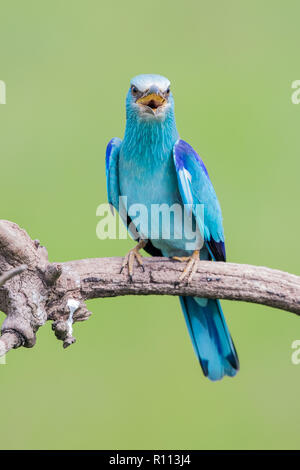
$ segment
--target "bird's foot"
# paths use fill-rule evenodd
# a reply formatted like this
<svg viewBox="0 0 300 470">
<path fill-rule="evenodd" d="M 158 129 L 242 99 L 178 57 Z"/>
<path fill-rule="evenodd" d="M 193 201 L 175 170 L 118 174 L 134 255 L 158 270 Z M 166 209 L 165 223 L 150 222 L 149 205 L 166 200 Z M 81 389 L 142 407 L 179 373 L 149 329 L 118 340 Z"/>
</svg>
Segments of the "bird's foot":
<svg viewBox="0 0 300 470">
<path fill-rule="evenodd" d="M 135 259 L 136 260 L 138 264 L 142 269 L 144 273 L 144 268 L 142 259 L 142 255 L 139 252 L 139 250 L 145 247 L 147 242 L 145 240 L 141 240 L 135 247 L 128 252 L 124 258 L 120 271 L 120 275 L 127 266 L 128 271 L 128 275 L 131 283 L 133 281 L 134 263 Z"/>
<path fill-rule="evenodd" d="M 191 256 L 185 257 L 171 257 L 175 260 L 182 262 L 187 262 L 187 264 L 182 273 L 179 277 L 177 282 L 175 283 L 178 284 L 182 282 L 182 281 L 186 279 L 186 284 L 190 283 L 194 276 L 197 271 L 197 264 L 200 259 L 200 254 L 199 250 L 195 250 Z"/>
</svg>

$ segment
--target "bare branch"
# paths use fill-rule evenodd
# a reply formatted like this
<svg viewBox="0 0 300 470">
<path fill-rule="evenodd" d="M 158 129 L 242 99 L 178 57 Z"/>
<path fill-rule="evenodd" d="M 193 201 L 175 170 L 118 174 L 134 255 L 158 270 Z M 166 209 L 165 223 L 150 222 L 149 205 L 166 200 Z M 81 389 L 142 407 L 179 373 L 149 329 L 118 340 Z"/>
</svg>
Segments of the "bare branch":
<svg viewBox="0 0 300 470">
<path fill-rule="evenodd" d="M 300 277 L 277 270 L 264 267 L 230 263 L 203 261 L 199 261 L 197 272 L 189 284 L 177 284 L 178 278 L 184 267 L 182 264 L 167 258 L 144 258 L 144 273 L 139 267 L 135 268 L 133 280 L 130 284 L 126 273 L 119 274 L 123 258 L 102 258 L 98 259 L 81 260 L 63 263 L 62 275 L 57 285 L 57 289 L 66 292 L 69 284 L 73 293 L 77 291 L 84 300 L 102 297 L 110 297 L 124 295 L 189 295 L 201 297 L 246 301 L 283 309 L 300 315 Z M 78 286 L 77 290 L 73 282 L 77 280 Z"/>
<path fill-rule="evenodd" d="M 23 345 L 23 340 L 21 336 L 15 331 L 11 330 L 11 331 L 8 330 L 4 332 L 0 338 L 0 357 L 4 355 L 10 350 L 16 348 L 17 348 Z"/>
<path fill-rule="evenodd" d="M 52 327 L 57 338 L 62 340 L 64 348 L 75 342 L 72 331 L 73 322 L 86 320 L 91 314 L 85 306 L 85 301 L 92 298 L 111 297 L 126 295 L 189 295 L 203 297 L 236 300 L 256 303 L 278 308 L 300 315 L 300 277 L 295 275 L 264 267 L 229 263 L 202 261 L 198 264 L 198 270 L 190 284 L 178 284 L 178 278 L 184 266 L 176 261 L 166 258 L 144 258 L 144 271 L 137 265 L 131 283 L 126 272 L 120 274 L 123 258 L 84 259 L 61 263 L 49 263 L 47 251 L 37 240 L 32 241 L 28 234 L 12 222 L 0 220 L 0 272 L 4 273 L 0 279 L 0 309 L 7 315 L 2 326 L 2 335 L 0 339 L 0 357 L 9 350 L 20 346 L 31 347 L 35 344 L 37 331 L 48 319 L 53 322 Z"/>
<path fill-rule="evenodd" d="M 8 280 L 17 275 L 22 273 L 23 272 L 27 269 L 27 265 L 22 265 L 18 267 L 13 269 L 12 269 L 5 273 L 0 276 L 0 287 L 4 285 Z"/>
</svg>

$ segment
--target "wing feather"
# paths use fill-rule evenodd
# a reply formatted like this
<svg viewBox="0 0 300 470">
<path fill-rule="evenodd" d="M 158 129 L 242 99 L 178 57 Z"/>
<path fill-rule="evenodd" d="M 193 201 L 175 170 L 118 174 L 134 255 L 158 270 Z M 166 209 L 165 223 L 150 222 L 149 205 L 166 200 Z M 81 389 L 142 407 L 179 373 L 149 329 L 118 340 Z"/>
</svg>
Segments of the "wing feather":
<svg viewBox="0 0 300 470">
<path fill-rule="evenodd" d="M 175 144 L 173 150 L 174 161 L 177 174 L 180 193 L 184 204 L 186 204 L 186 209 L 194 214 L 201 234 L 204 238 L 205 243 L 212 258 L 217 261 L 225 261 L 226 257 L 224 239 L 224 234 L 222 222 L 222 215 L 220 205 L 206 168 L 202 160 L 195 150 L 186 142 L 182 140 L 178 140 Z M 204 205 L 204 217 L 200 217 L 196 207 L 199 203 Z"/>
<path fill-rule="evenodd" d="M 119 156 L 122 140 L 115 137 L 108 144 L 106 150 L 106 177 L 107 189 L 108 201 L 112 208 L 114 207 L 119 213 L 121 217 L 129 232 L 133 239 L 136 239 L 136 238 L 129 228 L 132 223 L 131 219 L 123 208 L 119 207 L 119 198 L 120 194 L 119 179 L 119 171 L 118 166 L 119 160 Z M 148 240 L 144 250 L 152 256 L 162 256 L 162 252 L 153 246 L 150 240 Z M 141 238 L 137 238 L 138 242 Z"/>
</svg>

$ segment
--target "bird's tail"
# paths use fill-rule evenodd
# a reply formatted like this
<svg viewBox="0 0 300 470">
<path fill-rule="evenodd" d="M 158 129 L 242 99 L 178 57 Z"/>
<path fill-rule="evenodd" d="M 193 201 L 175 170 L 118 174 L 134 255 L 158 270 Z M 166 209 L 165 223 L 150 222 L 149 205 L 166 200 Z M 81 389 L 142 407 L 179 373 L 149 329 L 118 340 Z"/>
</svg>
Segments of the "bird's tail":
<svg viewBox="0 0 300 470">
<path fill-rule="evenodd" d="M 191 339 L 197 356 L 201 365 L 204 375 L 213 381 L 222 379 L 225 374 L 233 378 L 239 369 L 239 362 L 237 354 L 223 314 L 219 300 L 195 298 L 193 297 L 179 297 Z"/>
</svg>

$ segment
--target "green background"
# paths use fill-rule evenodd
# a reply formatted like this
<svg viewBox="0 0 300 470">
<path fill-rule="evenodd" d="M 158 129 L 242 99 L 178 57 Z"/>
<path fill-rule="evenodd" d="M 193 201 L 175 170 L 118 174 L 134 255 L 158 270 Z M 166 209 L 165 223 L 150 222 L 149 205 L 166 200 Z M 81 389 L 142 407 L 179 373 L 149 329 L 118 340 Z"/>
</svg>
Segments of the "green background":
<svg viewBox="0 0 300 470">
<path fill-rule="evenodd" d="M 130 240 L 97 240 L 96 235 L 96 207 L 106 200 L 104 153 L 107 141 L 114 136 L 122 137 L 125 123 L 124 102 L 130 78 L 139 73 L 160 73 L 171 80 L 180 135 L 197 149 L 204 159 L 222 205 L 229 261 L 264 265 L 299 274 L 299 193 L 300 150 L 299 133 L 300 107 L 291 103 L 291 83 L 299 78 L 299 1 L 257 1 L 175 1 L 62 1 L 12 1 L 1 4 L 0 29 L 0 78 L 7 84 L 7 105 L 0 105 L 1 217 L 16 222 L 48 248 L 50 261 L 61 261 L 87 257 L 122 256 L 134 245 Z M 65 350 L 55 338 L 49 323 L 39 330 L 36 347 L 9 352 L 6 365 L 0 365 L 1 422 L 0 448 L 100 448 L 125 449 L 154 448 L 167 449 L 299 448 L 300 416 L 300 367 L 291 363 L 292 342 L 300 337 L 300 321 L 295 315 L 261 306 L 235 302 L 222 302 L 240 357 L 241 369 L 236 378 L 213 384 L 204 378 L 194 355 L 177 299 L 165 297 L 125 297 L 87 302 L 93 316 L 86 322 L 75 325 L 76 344 Z"/>
</svg>

